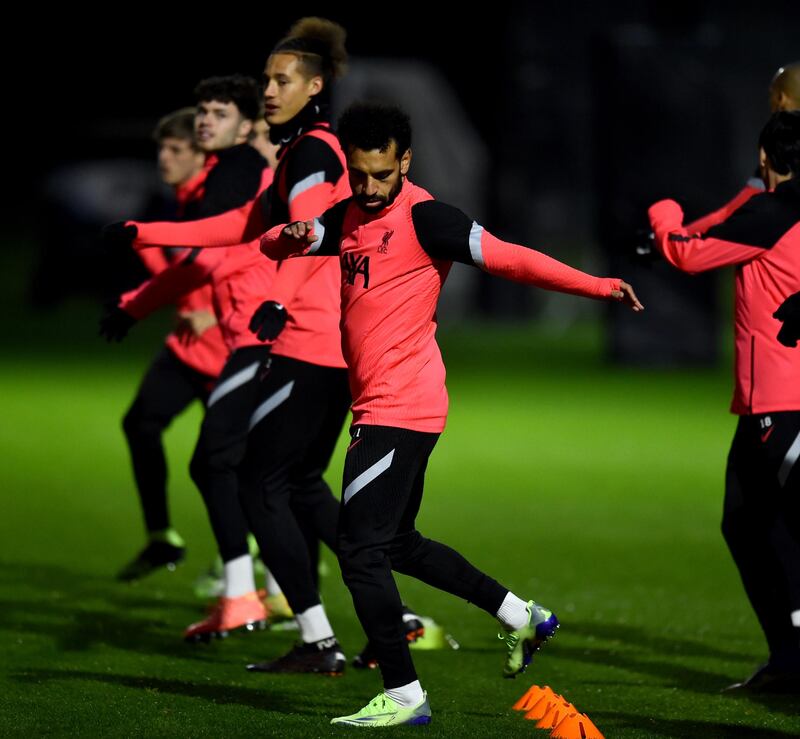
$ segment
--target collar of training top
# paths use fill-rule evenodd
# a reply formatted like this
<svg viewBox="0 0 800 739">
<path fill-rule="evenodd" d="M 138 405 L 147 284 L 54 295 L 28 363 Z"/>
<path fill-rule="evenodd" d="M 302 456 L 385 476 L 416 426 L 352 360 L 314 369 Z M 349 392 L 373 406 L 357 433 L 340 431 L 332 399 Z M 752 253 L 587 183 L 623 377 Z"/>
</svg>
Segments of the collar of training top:
<svg viewBox="0 0 800 739">
<path fill-rule="evenodd" d="M 305 131 L 317 125 L 328 123 L 329 119 L 329 106 L 325 103 L 312 97 L 306 105 L 295 117 L 284 123 L 271 126 L 269 132 L 270 141 L 284 148 Z"/>
</svg>

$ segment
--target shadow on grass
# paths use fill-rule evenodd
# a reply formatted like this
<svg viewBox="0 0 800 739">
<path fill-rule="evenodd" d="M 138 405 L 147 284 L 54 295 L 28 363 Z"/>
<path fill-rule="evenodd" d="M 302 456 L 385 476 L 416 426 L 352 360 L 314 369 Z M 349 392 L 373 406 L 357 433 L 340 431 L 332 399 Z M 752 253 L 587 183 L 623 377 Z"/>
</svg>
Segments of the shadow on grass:
<svg viewBox="0 0 800 739">
<path fill-rule="evenodd" d="M 761 727 L 740 726 L 716 722 L 709 722 L 675 719 L 652 719 L 634 715 L 599 711 L 592 714 L 592 719 L 601 726 L 608 736 L 613 736 L 615 731 L 630 728 L 640 730 L 645 737 L 665 737 L 687 739 L 774 739 L 798 736 L 797 732 L 792 730 L 786 731 Z M 603 719 L 607 719 L 608 723 L 604 725 Z M 611 721 L 616 724 L 612 728 Z"/>
<path fill-rule="evenodd" d="M 572 634 L 622 643 L 627 645 L 634 644 L 653 652 L 692 657 L 705 657 L 729 661 L 740 661 L 751 664 L 755 656 L 733 651 L 720 649 L 702 642 L 671 636 L 663 636 L 641 627 L 624 624 L 614 624 L 591 622 L 576 622 L 568 621 L 565 627 Z"/>
<path fill-rule="evenodd" d="M 0 564 L 0 628 L 19 636 L 33 635 L 52 639 L 57 649 L 64 652 L 85 652 L 103 646 L 141 653 L 214 663 L 241 657 L 237 650 L 226 649 L 224 654 L 215 649 L 215 645 L 193 645 L 184 643 L 181 634 L 184 626 L 203 617 L 201 604 L 191 597 L 161 596 L 105 578 L 73 571 L 53 565 Z M 235 634 L 225 642 L 240 648 L 244 640 L 249 640 L 248 649 L 256 655 L 280 650 L 286 640 L 284 636 L 267 632 L 249 633 Z"/>
<path fill-rule="evenodd" d="M 319 717 L 339 708 L 339 702 L 319 690 L 298 690 L 296 681 L 287 681 L 286 675 L 269 682 L 261 681 L 253 687 L 244 687 L 228 683 L 207 681 L 198 682 L 176 679 L 74 670 L 31 670 L 11 676 L 18 682 L 39 685 L 44 682 L 75 680 L 96 682 L 140 690 L 194 698 L 218 705 L 231 704 L 295 715 L 301 714 Z M 319 676 L 300 676 L 308 678 L 319 680 Z"/>
</svg>

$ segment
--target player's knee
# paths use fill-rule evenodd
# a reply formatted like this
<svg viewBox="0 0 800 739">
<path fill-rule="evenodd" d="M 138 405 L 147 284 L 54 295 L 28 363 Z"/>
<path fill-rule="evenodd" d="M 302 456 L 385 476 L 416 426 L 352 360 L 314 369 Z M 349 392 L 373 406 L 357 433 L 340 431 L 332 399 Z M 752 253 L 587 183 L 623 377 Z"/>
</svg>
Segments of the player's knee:
<svg viewBox="0 0 800 739">
<path fill-rule="evenodd" d="M 392 542 L 389 550 L 389 554 L 392 564 L 393 569 L 401 571 L 407 566 L 413 563 L 416 559 L 424 550 L 425 539 L 417 530 L 412 531 L 397 535 Z"/>
<path fill-rule="evenodd" d="M 128 439 L 143 439 L 151 438 L 155 439 L 159 438 L 168 425 L 171 419 L 162 417 L 145 411 L 139 403 L 134 402 L 123 418 L 122 423 L 122 427 L 125 434 Z"/>
<path fill-rule="evenodd" d="M 337 554 L 344 581 L 348 586 L 360 583 L 371 578 L 372 574 L 379 570 L 390 569 L 387 553 L 382 547 L 372 546 L 365 546 L 359 543 L 354 543 L 346 537 L 339 537 L 337 544 Z"/>
</svg>

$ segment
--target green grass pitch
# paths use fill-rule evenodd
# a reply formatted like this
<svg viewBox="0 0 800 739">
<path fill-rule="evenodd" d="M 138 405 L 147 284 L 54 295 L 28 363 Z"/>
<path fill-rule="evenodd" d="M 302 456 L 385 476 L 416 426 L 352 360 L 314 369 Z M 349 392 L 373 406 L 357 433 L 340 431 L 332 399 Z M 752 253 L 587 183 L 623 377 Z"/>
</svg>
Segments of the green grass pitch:
<svg viewBox="0 0 800 739">
<path fill-rule="evenodd" d="M 419 527 L 427 535 L 447 542 L 523 597 L 533 597 L 558 612 L 563 627 L 522 678 L 501 679 L 502 651 L 493 620 L 472 606 L 403 577 L 400 588 L 409 604 L 440 622 L 462 644 L 459 651 L 416 652 L 415 660 L 434 713 L 431 726 L 397 731 L 433 737 L 547 736 L 510 707 L 532 683 L 549 685 L 590 716 L 607 737 L 786 737 L 800 735 L 797 703 L 781 698 L 730 698 L 719 689 L 747 674 L 765 657 L 765 646 L 719 532 L 725 457 L 735 421 L 728 413 L 729 369 L 675 373 L 616 369 L 601 362 L 599 331 L 587 328 L 560 338 L 524 326 L 514 329 L 442 330 L 451 402 L 449 425 L 431 459 Z M 132 587 L 114 583 L 113 574 L 142 543 L 142 528 L 119 422 L 145 364 L 157 346 L 156 330 L 138 328 L 127 345 L 103 347 L 82 327 L 75 339 L 68 312 L 61 333 L 44 347 L 20 337 L 8 344 L 0 366 L 0 393 L 3 397 L 0 550 L 0 736 L 312 737 L 346 733 L 328 726 L 329 717 L 355 711 L 380 690 L 378 674 L 350 671 L 341 679 L 246 674 L 244 663 L 283 653 L 293 640 L 289 633 L 241 634 L 208 646 L 183 645 L 180 631 L 203 612 L 189 585 L 214 555 L 204 509 L 186 471 L 201 412 L 195 407 L 167 432 L 173 521 L 190 546 L 187 562 L 174 573 L 160 573 Z M 363 646 L 363 638 L 333 558 L 325 554 L 332 570 L 322 586 L 326 606 L 348 657 Z M 344 450 L 341 444 L 328 477 L 336 489 Z"/>
</svg>

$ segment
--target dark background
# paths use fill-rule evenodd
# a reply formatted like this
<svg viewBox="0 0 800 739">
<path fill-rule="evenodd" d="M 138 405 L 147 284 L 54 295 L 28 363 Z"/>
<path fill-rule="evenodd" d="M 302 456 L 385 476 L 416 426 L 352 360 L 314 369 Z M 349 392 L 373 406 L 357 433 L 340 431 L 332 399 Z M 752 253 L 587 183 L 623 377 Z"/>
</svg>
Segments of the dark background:
<svg viewBox="0 0 800 739">
<path fill-rule="evenodd" d="M 629 260 L 631 237 L 652 201 L 667 194 L 679 200 L 690 217 L 717 207 L 740 188 L 755 168 L 755 137 L 768 114 L 767 87 L 778 66 L 800 59 L 800 10 L 796 1 L 760 4 L 737 2 L 621 2 L 610 4 L 499 3 L 477 6 L 474 12 L 458 13 L 458 6 L 416 2 L 393 5 L 303 4 L 217 8 L 131 6 L 109 9 L 108 18 L 82 17 L 80 8 L 46 13 L 8 28 L 27 52 L 5 50 L 5 65 L 11 81 L 5 127 L 6 191 L 0 256 L 13 268 L 13 253 L 24 250 L 32 259 L 15 278 L 29 284 L 28 299 L 52 310 L 73 293 L 99 295 L 91 245 L 70 246 L 70 233 L 59 239 L 42 186 L 52 173 L 79 162 L 127 158 L 152 162 L 154 151 L 149 136 L 155 121 L 166 112 L 192 103 L 192 86 L 204 76 L 241 72 L 259 76 L 270 49 L 297 17 L 318 13 L 345 25 L 354 73 L 375 64 L 430 65 L 447 83 L 488 156 L 473 178 L 469 209 L 499 236 L 540 248 L 589 271 L 620 274 L 636 284 L 649 308 L 647 317 L 633 325 L 617 310 L 609 324 L 608 349 L 615 358 L 658 363 L 715 361 L 719 320 L 718 288 L 713 276 L 691 280 L 660 265 L 644 269 Z M 503 318 L 562 316 L 561 306 L 527 289 L 478 279 L 466 282 L 454 315 L 486 314 Z M 444 200 L 448 187 L 434 187 L 420 163 L 412 173 Z M 68 273 L 63 254 L 82 264 L 81 277 Z M 57 270 L 41 271 L 55 249 L 62 253 Z M 579 320 L 587 309 L 579 307 L 565 321 Z"/>
</svg>

